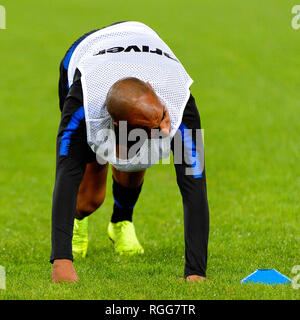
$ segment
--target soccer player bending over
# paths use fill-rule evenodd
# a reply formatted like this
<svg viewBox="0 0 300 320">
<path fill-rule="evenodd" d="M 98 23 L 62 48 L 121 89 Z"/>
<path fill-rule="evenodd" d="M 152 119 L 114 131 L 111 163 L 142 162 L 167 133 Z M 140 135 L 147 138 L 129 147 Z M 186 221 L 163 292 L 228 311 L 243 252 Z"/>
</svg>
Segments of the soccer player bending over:
<svg viewBox="0 0 300 320">
<path fill-rule="evenodd" d="M 105 199 L 108 164 L 112 164 L 114 205 L 111 220 L 108 226 L 108 235 L 114 245 L 114 249 L 120 254 L 144 254 L 143 249 L 137 238 L 132 220 L 133 210 L 141 191 L 146 170 L 173 151 L 177 180 L 183 200 L 185 243 L 185 262 L 184 277 L 191 281 L 200 281 L 206 278 L 208 234 L 209 230 L 209 213 L 207 200 L 202 139 L 197 139 L 200 128 L 200 118 L 194 99 L 189 90 L 192 80 L 172 51 L 152 29 L 142 23 L 129 21 L 117 23 L 86 34 L 75 42 L 67 52 L 60 66 L 59 95 L 60 100 L 61 118 L 57 139 L 57 151 L 56 174 L 52 211 L 52 250 L 50 260 L 53 264 L 52 277 L 53 282 L 66 281 L 75 281 L 79 279 L 73 266 L 73 256 L 86 256 L 88 245 L 88 216 L 100 207 Z M 132 141 L 139 142 L 138 147 Z M 139 136 L 137 140 L 131 138 Z"/>
</svg>

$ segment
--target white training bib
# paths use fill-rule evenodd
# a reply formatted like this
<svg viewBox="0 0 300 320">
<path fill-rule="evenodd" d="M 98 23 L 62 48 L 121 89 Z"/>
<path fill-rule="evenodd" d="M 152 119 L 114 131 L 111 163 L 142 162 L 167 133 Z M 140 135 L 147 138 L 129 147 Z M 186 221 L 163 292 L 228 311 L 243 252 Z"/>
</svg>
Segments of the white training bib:
<svg viewBox="0 0 300 320">
<path fill-rule="evenodd" d="M 193 81 L 187 73 L 182 65 L 171 50 L 153 30 L 144 24 L 137 22 L 124 22 L 100 30 L 95 32 L 82 41 L 76 48 L 71 58 L 68 71 L 69 86 L 71 87 L 76 68 L 80 69 L 84 101 L 85 116 L 87 131 L 87 141 L 93 151 L 120 170 L 125 171 L 137 171 L 151 166 L 155 163 L 138 166 L 137 161 L 125 160 L 120 161 L 115 157 L 115 147 L 104 156 L 100 146 L 104 143 L 103 129 L 113 129 L 112 120 L 106 108 L 105 102 L 108 91 L 115 82 L 125 77 L 135 77 L 145 82 L 149 82 L 170 113 L 171 129 L 170 138 L 174 136 L 181 122 L 183 112 L 190 95 L 189 88 Z"/>
</svg>

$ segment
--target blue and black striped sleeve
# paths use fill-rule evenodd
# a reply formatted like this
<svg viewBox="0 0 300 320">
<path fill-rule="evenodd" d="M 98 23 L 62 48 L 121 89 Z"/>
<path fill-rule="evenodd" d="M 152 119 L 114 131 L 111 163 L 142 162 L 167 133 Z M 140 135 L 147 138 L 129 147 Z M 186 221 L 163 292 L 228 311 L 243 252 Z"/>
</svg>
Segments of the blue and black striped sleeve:
<svg viewBox="0 0 300 320">
<path fill-rule="evenodd" d="M 50 261 L 52 262 L 56 259 L 73 259 L 72 252 L 72 240 L 74 219 L 76 212 L 76 203 L 77 195 L 80 183 L 83 177 L 87 161 L 87 156 L 91 151 L 87 143 L 82 91 L 80 78 L 73 83 L 65 100 L 63 107 L 61 119 L 57 137 L 57 151 L 56 170 L 55 185 L 53 194 L 52 213 L 52 249 Z"/>
<path fill-rule="evenodd" d="M 182 142 L 183 151 L 178 153 L 183 157 L 175 165 L 177 180 L 178 185 L 182 196 L 184 213 L 185 254 L 185 276 L 194 275 L 206 276 L 208 239 L 209 235 L 209 210 L 207 198 L 206 181 L 204 162 L 204 158 L 200 157 L 196 147 L 197 143 L 197 130 L 201 130 L 200 116 L 193 96 L 191 95 L 185 108 L 181 125 L 178 130 L 179 138 Z M 174 152 L 174 140 L 172 146 L 173 154 Z M 187 174 L 187 168 L 189 168 L 189 174 Z M 174 161 L 177 156 L 174 154 Z M 203 148 L 202 144 L 199 146 Z"/>
</svg>

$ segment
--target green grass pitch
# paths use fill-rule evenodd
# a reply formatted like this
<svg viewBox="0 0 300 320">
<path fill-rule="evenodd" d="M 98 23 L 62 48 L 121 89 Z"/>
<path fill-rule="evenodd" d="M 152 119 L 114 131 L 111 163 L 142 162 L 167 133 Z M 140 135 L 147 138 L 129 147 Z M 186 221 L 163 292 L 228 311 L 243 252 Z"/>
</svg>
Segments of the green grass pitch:
<svg viewBox="0 0 300 320">
<path fill-rule="evenodd" d="M 0 299 L 299 299 L 299 291 L 290 286 L 241 285 L 240 280 L 258 268 L 274 268 L 292 279 L 292 267 L 300 263 L 299 253 L 300 123 L 300 81 L 299 72 L 300 30 L 293 30 L 291 26 L 293 0 L 264 0 L 240 1 L 236 0 L 148 1 L 109 1 L 87 0 L 60 1 L 2 0 L 0 4 L 6 7 L 7 30 L 0 30 L 0 109 L 0 264 L 7 268 L 6 290 L 0 290 Z M 205 133 L 207 182 L 210 208 L 210 233 L 208 271 L 209 282 L 194 284 L 182 283 L 177 280 L 183 273 L 184 261 L 183 216 L 181 200 L 172 165 L 159 165 L 148 170 L 143 190 L 133 216 L 138 236 L 145 249 L 144 256 L 131 258 L 119 257 L 115 254 L 106 232 L 112 209 L 111 176 L 105 203 L 90 219 L 90 245 L 87 259 L 74 262 L 81 281 L 75 284 L 53 285 L 50 280 L 51 265 L 48 261 L 50 253 L 51 201 L 54 182 L 55 158 L 55 141 L 60 115 L 58 106 L 57 87 L 59 62 L 72 42 L 85 32 L 121 20 L 138 20 L 154 28 L 174 51 L 194 80 L 191 90 L 196 99 Z"/>
</svg>

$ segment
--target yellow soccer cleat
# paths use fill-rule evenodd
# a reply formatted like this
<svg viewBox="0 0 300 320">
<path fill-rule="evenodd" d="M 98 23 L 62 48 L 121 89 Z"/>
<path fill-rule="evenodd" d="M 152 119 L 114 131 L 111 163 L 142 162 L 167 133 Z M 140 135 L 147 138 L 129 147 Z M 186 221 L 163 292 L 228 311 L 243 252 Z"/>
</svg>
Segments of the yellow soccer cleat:
<svg viewBox="0 0 300 320">
<path fill-rule="evenodd" d="M 72 250 L 74 258 L 79 257 L 85 258 L 87 253 L 88 245 L 88 218 L 86 217 L 85 219 L 79 220 L 75 218 L 74 223 L 73 233 L 72 246 Z"/>
<path fill-rule="evenodd" d="M 108 226 L 108 235 L 110 239 L 114 245 L 115 251 L 121 255 L 126 254 L 126 255 L 143 254 L 144 250 L 138 241 L 133 223 L 129 221 L 119 221 L 121 222 L 114 223 L 110 222 Z"/>
</svg>

